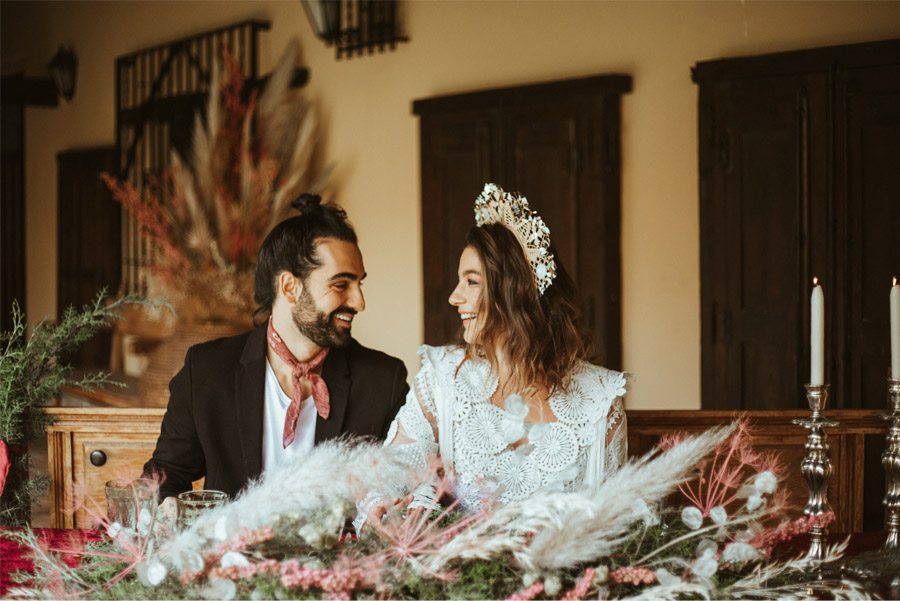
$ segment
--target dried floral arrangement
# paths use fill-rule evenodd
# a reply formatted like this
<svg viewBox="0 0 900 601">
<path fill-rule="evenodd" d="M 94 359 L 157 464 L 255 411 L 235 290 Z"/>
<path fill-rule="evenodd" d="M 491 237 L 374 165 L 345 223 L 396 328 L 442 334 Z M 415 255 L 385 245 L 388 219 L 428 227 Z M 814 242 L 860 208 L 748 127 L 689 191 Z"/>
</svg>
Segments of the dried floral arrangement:
<svg viewBox="0 0 900 601">
<path fill-rule="evenodd" d="M 343 529 L 369 490 L 405 490 L 434 473 L 412 474 L 391 450 L 369 444 L 329 443 L 274 470 L 232 502 L 203 515 L 190 528 L 173 535 L 154 528 L 155 515 L 146 510 L 131 530 L 101 520 L 105 540 L 66 550 L 44 549 L 28 531 L 13 536 L 35 550 L 37 572 L 29 589 L 14 589 L 8 594 L 22 597 L 267 599 L 271 598 L 530 599 L 634 598 L 645 599 L 728 598 L 807 598 L 810 584 L 828 589 L 832 598 L 866 598 L 866 591 L 852 581 L 816 579 L 816 561 L 801 557 L 781 559 L 772 554 L 775 544 L 809 530 L 815 522 L 806 518 L 789 521 L 778 486 L 780 469 L 776 458 L 755 453 L 745 423 L 667 441 L 655 452 L 626 464 L 594 490 L 581 492 L 541 492 L 526 500 L 502 505 L 486 501 L 482 512 L 465 514 L 452 505 L 437 512 L 404 514 L 398 508 L 354 538 Z M 77 571 L 59 559 L 69 553 L 83 558 Z M 827 549 L 826 565 L 840 557 L 846 544 Z M 451 492 L 453 483 L 442 477 L 438 493 Z M 681 504 L 669 500 L 681 489 Z"/>
<path fill-rule="evenodd" d="M 253 311 L 253 277 L 258 249 L 271 228 L 288 215 L 291 201 L 301 193 L 319 190 L 323 178 L 313 179 L 317 121 L 316 112 L 290 84 L 299 51 L 298 41 L 291 40 L 261 95 L 243 99 L 244 81 L 238 63 L 224 50 L 224 77 L 214 65 L 205 115 L 196 117 L 193 134 L 193 153 L 189 165 L 173 151 L 169 167 L 139 192 L 131 183 L 103 174 L 102 178 L 117 201 L 124 205 L 158 251 L 158 257 L 150 269 L 150 298 L 166 298 L 184 320 L 248 325 Z"/>
<path fill-rule="evenodd" d="M 43 431 L 48 418 L 38 408 L 59 394 L 60 387 L 68 383 L 87 389 L 108 382 L 108 374 L 102 373 L 90 374 L 77 379 L 72 377 L 72 368 L 61 359 L 64 354 L 77 348 L 113 319 L 118 319 L 124 306 L 139 301 L 128 296 L 110 304 L 105 303 L 106 291 L 102 289 L 93 302 L 78 310 L 70 306 L 55 324 L 42 321 L 35 326 L 26 341 L 24 316 L 16 303 L 12 308 L 12 330 L 0 333 L 0 526 L 22 526 L 28 523 L 31 501 L 36 495 L 46 491 L 47 483 L 46 478 L 28 478 L 27 441 L 31 433 Z"/>
</svg>

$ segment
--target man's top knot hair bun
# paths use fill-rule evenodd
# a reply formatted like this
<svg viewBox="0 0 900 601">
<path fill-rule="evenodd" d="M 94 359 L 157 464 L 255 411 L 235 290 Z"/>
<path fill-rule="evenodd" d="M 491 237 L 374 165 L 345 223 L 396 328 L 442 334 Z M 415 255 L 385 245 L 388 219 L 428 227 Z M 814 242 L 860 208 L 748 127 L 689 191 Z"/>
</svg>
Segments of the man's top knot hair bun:
<svg viewBox="0 0 900 601">
<path fill-rule="evenodd" d="M 295 199 L 292 203 L 293 208 L 300 212 L 301 215 L 309 215 L 317 212 L 321 210 L 321 196 L 312 194 L 302 194 L 299 198 Z"/>
</svg>

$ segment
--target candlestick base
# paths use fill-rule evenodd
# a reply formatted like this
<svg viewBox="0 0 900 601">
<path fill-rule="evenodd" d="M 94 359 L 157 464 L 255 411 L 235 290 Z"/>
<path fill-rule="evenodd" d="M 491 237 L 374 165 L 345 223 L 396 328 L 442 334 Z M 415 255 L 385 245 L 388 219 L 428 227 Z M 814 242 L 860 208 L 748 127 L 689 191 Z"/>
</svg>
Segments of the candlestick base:
<svg viewBox="0 0 900 601">
<path fill-rule="evenodd" d="M 887 382 L 890 413 L 882 414 L 882 418 L 891 422 L 886 437 L 886 447 L 881 459 L 885 474 L 885 495 L 883 501 L 885 509 L 885 528 L 888 534 L 883 549 L 900 549 L 900 379 L 889 378 Z"/>
<path fill-rule="evenodd" d="M 805 447 L 807 453 L 801 464 L 801 471 L 808 485 L 809 499 L 803 510 L 804 514 L 810 517 L 817 517 L 832 511 L 827 498 L 828 481 L 832 474 L 833 467 L 829 454 L 830 448 L 824 428 L 838 426 L 838 422 L 823 418 L 822 414 L 827 402 L 829 386 L 825 384 L 819 385 L 805 384 L 807 399 L 811 412 L 810 418 L 791 420 L 795 424 L 800 425 L 810 430 Z M 824 559 L 827 528 L 815 525 L 810 531 L 810 546 L 807 557 L 820 560 Z"/>
</svg>

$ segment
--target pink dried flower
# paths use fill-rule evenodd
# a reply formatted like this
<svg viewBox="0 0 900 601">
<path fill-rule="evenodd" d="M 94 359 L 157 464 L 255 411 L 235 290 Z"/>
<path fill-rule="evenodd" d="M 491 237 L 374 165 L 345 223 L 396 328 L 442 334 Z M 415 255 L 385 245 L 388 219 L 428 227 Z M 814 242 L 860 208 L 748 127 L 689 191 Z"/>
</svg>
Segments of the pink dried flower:
<svg viewBox="0 0 900 601">
<path fill-rule="evenodd" d="M 544 586 L 542 582 L 538 581 L 530 586 L 507 597 L 505 601 L 531 601 L 544 590 Z"/>
<path fill-rule="evenodd" d="M 93 535 L 70 535 L 67 540 L 59 540 L 52 546 L 39 539 L 38 545 L 41 549 L 42 567 L 41 586 L 51 592 L 52 598 L 68 598 L 73 595 L 82 597 L 104 590 L 108 590 L 134 571 L 137 565 L 145 559 L 150 533 L 142 534 L 139 527 L 132 537 L 121 537 L 116 548 L 103 552 L 85 547 L 83 543 L 85 539 L 94 539 Z M 85 588 L 70 594 L 66 589 L 66 566 L 73 567 L 84 557 L 91 557 L 98 560 L 94 565 L 101 565 L 101 560 L 106 564 L 118 567 L 118 572 L 101 585 Z M 74 490 L 73 512 L 82 508 L 102 529 L 107 530 L 111 524 L 107 518 L 105 508 L 101 507 L 98 501 L 89 496 L 83 483 L 76 483 Z M 158 489 L 159 479 L 155 477 L 147 477 L 135 482 L 133 490 L 136 503 L 145 495 Z M 116 482 L 126 485 L 131 483 L 130 479 L 115 478 Z"/>
<path fill-rule="evenodd" d="M 318 569 L 301 565 L 294 560 L 285 561 L 280 565 L 281 581 L 282 585 L 289 588 L 301 588 L 305 591 L 316 587 L 329 594 L 335 599 L 349 599 L 353 591 L 359 588 L 369 588 L 374 586 L 378 576 L 378 570 L 365 566 L 342 557 L 330 568 Z"/>
<path fill-rule="evenodd" d="M 570 601 L 581 600 L 587 593 L 593 580 L 596 571 L 592 568 L 587 568 L 582 577 L 575 586 L 562 597 L 563 600 Z"/>
<path fill-rule="evenodd" d="M 278 574 L 282 565 L 276 560 L 272 559 L 268 559 L 263 561 L 254 563 L 244 566 L 231 566 L 227 568 L 217 567 L 212 568 L 209 572 L 209 578 L 224 578 L 232 580 L 245 579 L 251 578 L 263 574 Z"/>
<path fill-rule="evenodd" d="M 432 512 L 423 508 L 410 511 L 401 519 L 372 520 L 370 524 L 375 533 L 386 543 L 386 549 L 380 554 L 384 561 L 391 561 L 400 564 L 412 560 L 416 560 L 418 568 L 425 570 L 431 577 L 443 580 L 450 580 L 456 577 L 456 573 L 452 571 L 436 571 L 427 569 L 421 559 L 440 552 L 446 543 L 471 527 L 486 516 L 485 511 L 469 513 L 449 525 L 442 525 L 443 521 L 458 508 L 458 500 L 446 507 L 433 519 Z M 441 473 L 435 488 L 435 498 L 439 499 L 453 490 L 453 483 L 448 476 Z"/>
<path fill-rule="evenodd" d="M 748 542 L 765 554 L 770 554 L 776 545 L 788 541 L 800 535 L 808 532 L 814 527 L 828 527 L 835 519 L 835 512 L 829 512 L 814 516 L 802 516 L 790 522 L 784 522 L 773 528 L 766 529 L 755 536 Z"/>
<path fill-rule="evenodd" d="M 746 417 L 739 419 L 735 432 L 714 450 L 712 458 L 699 464 L 699 478 L 679 486 L 686 499 L 700 510 L 703 517 L 708 517 L 713 509 L 717 507 L 725 508 L 739 500 L 738 491 L 751 475 L 768 471 L 777 477 L 783 470 L 778 456 L 773 453 L 761 453 L 753 448 L 753 431 Z M 683 434 L 663 435 L 658 446 L 662 449 L 670 448 L 684 438 Z M 784 495 L 777 495 L 773 498 L 776 507 L 782 506 Z"/>
<path fill-rule="evenodd" d="M 271 540 L 274 536 L 274 531 L 270 526 L 257 529 L 244 529 L 238 535 L 216 547 L 214 551 L 207 556 L 212 558 L 217 561 L 224 554 L 231 551 L 242 551 L 251 546 L 257 544 Z"/>
<path fill-rule="evenodd" d="M 624 566 L 609 573 L 609 578 L 616 583 L 625 584 L 630 584 L 634 586 L 638 586 L 646 584 L 653 584 L 656 580 L 655 572 L 645 567 L 633 566 Z"/>
<path fill-rule="evenodd" d="M 112 564 L 125 564 L 124 568 L 106 582 L 102 589 L 108 590 L 135 570 L 138 564 L 146 559 L 147 548 L 151 535 L 151 524 L 147 524 L 146 533 L 140 528 L 136 528 L 133 538 L 123 536 L 116 539 L 116 551 L 104 552 L 81 550 L 77 551 L 59 550 L 77 556 L 87 556 L 106 559 Z M 106 514 L 106 508 L 101 506 L 97 501 L 88 495 L 84 485 L 76 484 L 74 493 L 75 503 L 75 510 L 82 509 L 92 518 L 92 522 L 109 535 L 112 524 Z M 114 484 L 124 487 L 131 486 L 134 498 L 135 507 L 140 507 L 143 499 L 156 494 L 162 481 L 159 475 L 154 473 L 135 480 L 119 475 L 113 479 Z"/>
</svg>

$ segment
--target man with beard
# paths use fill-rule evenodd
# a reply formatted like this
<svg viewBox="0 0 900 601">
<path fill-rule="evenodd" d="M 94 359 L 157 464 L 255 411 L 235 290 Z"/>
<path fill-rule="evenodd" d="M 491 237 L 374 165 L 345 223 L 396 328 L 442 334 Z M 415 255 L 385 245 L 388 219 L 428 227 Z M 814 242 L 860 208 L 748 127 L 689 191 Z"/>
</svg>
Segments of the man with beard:
<svg viewBox="0 0 900 601">
<path fill-rule="evenodd" d="M 170 398 L 155 451 L 143 471 L 162 475 L 161 499 L 191 489 L 193 482 L 205 476 L 204 488 L 224 491 L 233 498 L 247 483 L 292 455 L 308 453 L 316 444 L 345 434 L 383 439 L 408 390 L 405 365 L 398 359 L 364 347 L 351 337 L 352 319 L 366 307 L 361 285 L 366 274 L 354 231 L 339 206 L 322 205 L 318 196 L 304 195 L 292 204 L 301 214 L 284 220 L 271 231 L 260 249 L 255 276 L 256 321 L 262 325 L 244 334 L 196 345 L 187 352 L 184 368 L 170 382 Z"/>
</svg>

